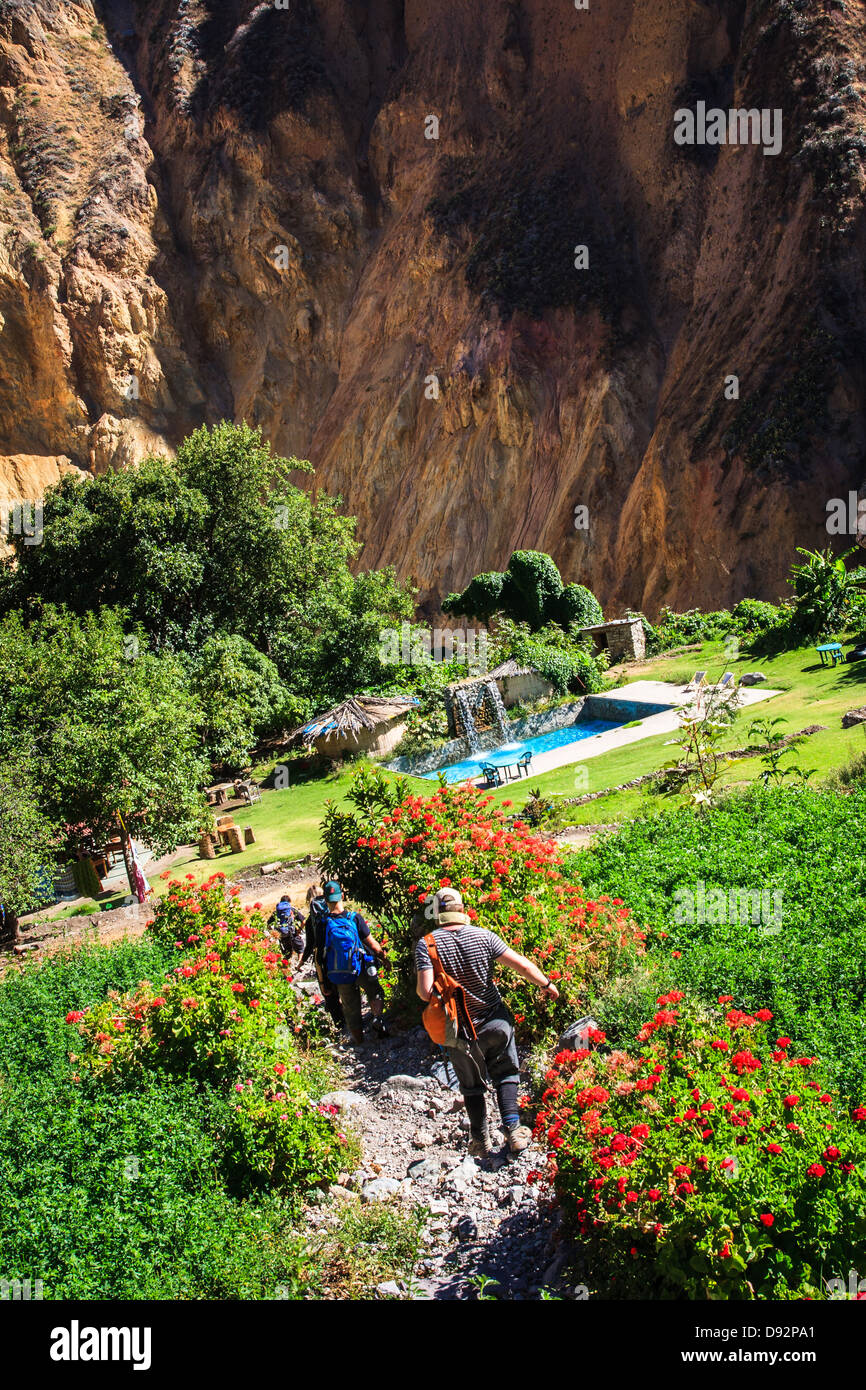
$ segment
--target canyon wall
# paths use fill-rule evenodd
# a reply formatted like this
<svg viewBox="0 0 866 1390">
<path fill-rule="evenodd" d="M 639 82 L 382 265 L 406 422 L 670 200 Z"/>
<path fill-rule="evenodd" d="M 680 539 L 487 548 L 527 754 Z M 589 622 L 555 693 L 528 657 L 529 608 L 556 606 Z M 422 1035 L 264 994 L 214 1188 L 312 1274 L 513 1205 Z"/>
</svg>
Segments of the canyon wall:
<svg viewBox="0 0 866 1390">
<path fill-rule="evenodd" d="M 105 471 L 172 448 L 198 423 L 228 418 L 257 424 L 279 452 L 313 460 L 317 485 L 340 495 L 359 520 L 363 567 L 391 564 L 417 584 L 422 609 L 435 614 L 442 596 L 522 547 L 550 551 L 566 579 L 589 584 L 613 616 L 625 607 L 719 607 L 747 594 L 778 598 L 796 545 L 827 545 L 826 502 L 864 483 L 864 160 L 866 156 L 866 15 L 856 0 L 607 0 L 580 11 L 568 0 L 228 0 L 0 0 L 0 498 L 34 497 L 63 470 Z M 698 105 L 781 111 L 783 141 L 776 155 L 752 143 L 677 145 L 674 111 Z"/>
</svg>

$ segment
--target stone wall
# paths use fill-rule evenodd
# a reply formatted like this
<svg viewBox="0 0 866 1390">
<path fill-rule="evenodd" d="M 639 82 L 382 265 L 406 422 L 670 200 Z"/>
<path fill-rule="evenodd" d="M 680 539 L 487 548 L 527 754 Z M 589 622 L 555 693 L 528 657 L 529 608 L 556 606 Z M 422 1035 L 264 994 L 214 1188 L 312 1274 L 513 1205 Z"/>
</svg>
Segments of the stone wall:
<svg viewBox="0 0 866 1390">
<path fill-rule="evenodd" d="M 611 662 L 644 660 L 645 656 L 645 634 L 640 619 L 632 619 L 624 618 L 582 629 L 583 634 L 591 636 L 597 650 L 608 649 Z"/>
<path fill-rule="evenodd" d="M 504 704 L 507 709 L 519 703 L 532 703 L 540 699 L 548 699 L 553 695 L 554 686 L 536 671 L 529 671 L 495 678 Z"/>
</svg>

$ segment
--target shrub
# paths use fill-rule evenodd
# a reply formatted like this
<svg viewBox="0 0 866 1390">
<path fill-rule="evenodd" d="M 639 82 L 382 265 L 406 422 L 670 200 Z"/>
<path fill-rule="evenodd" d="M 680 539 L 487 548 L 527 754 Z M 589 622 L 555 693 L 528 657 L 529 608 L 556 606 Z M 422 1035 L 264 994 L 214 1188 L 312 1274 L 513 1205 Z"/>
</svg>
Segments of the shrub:
<svg viewBox="0 0 866 1390">
<path fill-rule="evenodd" d="M 175 892 L 162 902 L 149 929 L 163 941 L 167 922 L 179 933 L 174 943 L 179 956 L 176 966 L 155 985 L 146 980 L 121 998 L 112 991 L 107 999 L 85 1011 L 70 1011 L 66 1022 L 77 1025 L 85 1043 L 84 1063 L 95 1075 L 109 1071 L 122 1076 L 152 1068 L 210 1079 L 232 1079 L 256 1066 L 294 1061 L 294 1039 L 315 1026 L 319 1015 L 292 990 L 291 966 L 267 936 L 261 914 L 240 910 L 225 893 L 222 883 L 210 880 L 181 900 Z M 227 915 L 208 921 L 221 910 Z"/>
<path fill-rule="evenodd" d="M 294 1186 L 285 1192 L 252 1191 L 242 1201 L 237 1194 L 239 1177 L 227 1152 L 236 1122 L 230 1092 L 201 1080 L 142 1069 L 117 1087 L 106 1076 L 75 1075 L 77 1036 L 64 1016 L 97 1005 L 109 990 L 126 991 L 147 975 L 156 979 L 172 961 L 168 950 L 147 935 L 142 940 L 59 952 L 38 967 L 31 962 L 0 982 L 0 1115 L 0 1244 L 5 1279 L 41 1279 L 45 1299 L 273 1299 L 280 1285 L 293 1298 L 320 1289 L 319 1258 L 292 1222 L 315 1176 L 299 1170 Z M 313 1089 L 321 1070 L 301 1056 L 304 1080 Z"/>
<path fill-rule="evenodd" d="M 689 610 L 683 613 L 677 613 L 663 606 L 657 623 L 647 635 L 647 655 L 651 656 L 678 646 L 722 637 L 732 630 L 732 614 L 725 610 L 703 613 L 698 609 Z"/>
<path fill-rule="evenodd" d="M 824 1278 L 844 1275 L 853 1259 L 862 1259 L 866 1228 L 866 1107 L 857 1106 L 851 1114 L 827 1088 L 813 1058 L 799 1055 L 786 1036 L 778 1037 L 769 1009 L 750 1016 L 732 1008 L 717 1022 L 678 1009 L 682 994 L 660 995 L 656 1014 L 637 1035 L 640 1053 L 562 1052 L 555 1058 L 535 1130 L 549 1141 L 548 1169 L 569 1217 L 586 1236 L 608 1272 L 615 1274 L 618 1297 L 637 1288 L 645 1296 L 648 1277 L 656 1296 L 723 1299 L 820 1297 Z"/>
<path fill-rule="evenodd" d="M 82 1038 L 81 1070 L 119 1086 L 156 1074 L 188 1076 L 220 1087 L 231 1096 L 230 1123 L 226 1128 L 226 1171 L 237 1180 L 290 1189 L 334 1179 L 346 1160 L 347 1137 L 332 1126 L 331 1113 L 323 1110 L 309 1093 L 306 1070 L 295 1045 L 299 1034 L 315 1029 L 322 1015 L 294 994 L 289 964 L 268 940 L 260 914 L 240 912 L 218 880 L 209 880 L 199 892 L 172 893 L 160 906 L 150 929 L 161 940 L 169 924 L 180 933 L 174 947 L 180 954 L 178 964 L 155 986 L 146 980 L 121 998 L 115 992 L 85 1011 L 69 1010 L 65 1022 L 77 1026 Z"/>
<path fill-rule="evenodd" d="M 631 957 L 640 939 L 620 899 L 586 900 L 579 886 L 562 871 L 559 849 L 551 840 L 537 836 L 519 819 L 509 826 L 504 813 L 476 788 L 442 786 L 428 798 L 404 793 L 373 770 L 356 777 L 348 794 L 355 809 L 348 811 L 329 805 L 323 826 L 325 873 L 337 877 L 349 893 L 386 918 L 399 953 L 402 982 L 410 992 L 414 986 L 413 917 L 421 929 L 432 930 L 429 901 L 436 888 L 452 883 L 463 891 L 470 920 L 501 934 L 513 948 L 533 958 L 561 988 L 561 999 L 552 1004 L 509 974 L 500 981 L 503 997 L 515 1013 L 519 1036 L 531 1039 L 571 1020 L 590 990 L 598 988 L 625 956 Z"/>
<path fill-rule="evenodd" d="M 600 602 L 590 590 L 579 584 L 569 584 L 564 587 L 561 593 L 551 606 L 551 617 L 565 629 L 573 625 L 583 629 L 603 622 L 603 612 Z"/>
<path fill-rule="evenodd" d="M 789 610 L 784 607 L 753 599 L 746 598 L 739 601 L 732 610 L 733 630 L 744 636 L 760 635 L 786 623 L 790 615 Z"/>
</svg>

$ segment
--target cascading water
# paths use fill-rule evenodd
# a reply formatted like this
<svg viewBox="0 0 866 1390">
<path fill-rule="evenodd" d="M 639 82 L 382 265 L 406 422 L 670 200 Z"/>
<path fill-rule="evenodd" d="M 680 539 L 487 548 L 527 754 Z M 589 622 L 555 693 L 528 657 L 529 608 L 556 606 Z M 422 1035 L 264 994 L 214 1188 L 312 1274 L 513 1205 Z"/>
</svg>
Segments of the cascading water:
<svg viewBox="0 0 866 1390">
<path fill-rule="evenodd" d="M 493 678 L 485 683 L 485 687 L 488 692 L 492 704 L 496 722 L 501 741 L 506 742 L 508 738 L 508 730 L 505 707 L 497 685 Z"/>
<path fill-rule="evenodd" d="M 488 701 L 493 718 L 493 722 L 501 742 L 507 742 L 508 730 L 505 707 L 495 680 L 492 679 L 457 688 L 453 693 L 454 701 L 460 714 L 464 732 L 470 753 L 475 754 L 480 753 L 482 746 L 475 715 L 484 710 L 484 705 Z"/>
<path fill-rule="evenodd" d="M 465 688 L 459 688 L 454 691 L 454 700 L 460 713 L 466 738 L 470 753 L 474 754 L 480 752 L 481 748 L 480 739 L 475 725 L 473 709 L 470 704 Z"/>
</svg>

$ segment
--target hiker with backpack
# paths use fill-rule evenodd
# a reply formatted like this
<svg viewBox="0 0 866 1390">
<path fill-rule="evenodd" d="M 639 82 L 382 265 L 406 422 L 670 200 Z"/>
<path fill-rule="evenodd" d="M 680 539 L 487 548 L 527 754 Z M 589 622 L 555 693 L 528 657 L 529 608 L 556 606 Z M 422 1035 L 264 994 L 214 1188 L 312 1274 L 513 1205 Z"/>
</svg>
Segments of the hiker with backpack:
<svg viewBox="0 0 866 1390">
<path fill-rule="evenodd" d="M 346 1022 L 337 986 L 329 981 L 326 971 L 325 943 L 328 909 L 321 884 L 313 882 L 307 890 L 306 897 L 308 912 L 306 923 L 306 942 L 299 968 L 312 958 L 316 975 L 326 1009 L 338 1029 L 345 1028 Z"/>
<path fill-rule="evenodd" d="M 277 932 L 280 948 L 284 957 L 291 960 L 293 955 L 302 953 L 304 949 L 304 937 L 301 931 L 302 917 L 292 905 L 288 895 L 283 895 L 268 923 L 269 927 Z"/>
<path fill-rule="evenodd" d="M 363 1041 L 361 989 L 366 995 L 374 1020 L 374 1027 L 379 1037 L 388 1037 L 388 1031 L 383 1022 L 384 992 L 378 978 L 377 957 L 387 967 L 387 954 L 373 936 L 369 926 L 361 914 L 345 906 L 340 884 L 332 880 L 324 884 L 324 898 L 328 908 L 323 930 L 325 973 L 330 984 L 336 987 L 352 1040 L 359 1046 Z"/>
<path fill-rule="evenodd" d="M 531 1138 L 530 1129 L 521 1125 L 518 1107 L 519 1063 L 514 1033 L 514 1020 L 492 979 L 497 961 L 541 988 L 550 1000 L 558 997 L 558 989 L 530 960 L 511 949 L 498 934 L 470 924 L 460 892 L 447 886 L 433 895 L 432 908 L 436 926 L 416 944 L 417 994 L 428 1004 L 423 1021 L 431 1038 L 442 1045 L 457 1075 L 470 1123 L 470 1156 L 483 1157 L 492 1152 L 487 1123 L 485 1074 L 495 1086 L 501 1118 L 509 1151 L 515 1155 L 525 1149 Z"/>
</svg>

